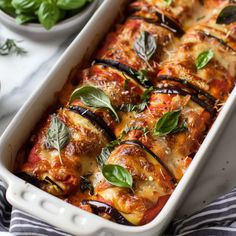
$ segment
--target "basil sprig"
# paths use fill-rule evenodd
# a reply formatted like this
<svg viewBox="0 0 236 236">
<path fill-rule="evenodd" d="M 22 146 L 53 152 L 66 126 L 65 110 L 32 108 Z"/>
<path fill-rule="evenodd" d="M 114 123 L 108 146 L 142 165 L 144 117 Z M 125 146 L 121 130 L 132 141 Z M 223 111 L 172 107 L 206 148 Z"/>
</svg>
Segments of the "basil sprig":
<svg viewBox="0 0 236 236">
<path fill-rule="evenodd" d="M 205 67 L 210 61 L 214 56 L 214 52 L 211 50 L 206 50 L 208 51 L 204 51 L 199 54 L 195 62 L 196 68 L 199 70 Z"/>
<path fill-rule="evenodd" d="M 236 6 L 234 5 L 229 5 L 231 6 L 226 6 L 220 13 L 217 18 L 216 21 L 217 24 L 230 24 L 236 21 Z"/>
<path fill-rule="evenodd" d="M 55 148 L 58 151 L 61 164 L 63 164 L 62 158 L 61 155 L 61 150 L 66 146 L 70 139 L 70 133 L 68 128 L 63 122 L 59 120 L 57 116 L 54 114 L 51 121 L 50 126 L 47 133 L 47 141 L 51 147 Z"/>
<path fill-rule="evenodd" d="M 127 170 L 121 166 L 117 165 L 105 165 L 104 167 L 103 165 L 102 173 L 105 179 L 111 184 L 115 186 L 127 188 L 131 189 L 133 191 L 132 187 L 133 183 L 133 179 L 131 174 L 130 174 L 128 170 Z"/>
<path fill-rule="evenodd" d="M 155 37 L 149 33 L 145 31 L 142 31 L 140 35 L 136 40 L 133 47 L 136 53 L 141 59 L 145 61 L 150 70 L 153 70 L 150 64 L 149 65 L 149 61 L 156 51 L 157 50 L 157 46 Z"/>
<path fill-rule="evenodd" d="M 183 124 L 179 125 L 179 121 L 181 110 L 175 110 L 177 111 L 166 112 L 156 123 L 154 128 L 153 133 L 156 136 L 164 136 L 171 133 L 175 133 L 179 132 L 184 131 L 187 129 L 185 122 Z"/>
<path fill-rule="evenodd" d="M 85 86 L 74 90 L 74 91 L 71 96 L 70 101 L 71 102 L 72 102 L 77 99 L 81 99 L 84 104 L 91 107 L 98 108 L 106 108 L 110 110 L 114 115 L 115 116 L 117 121 L 120 122 L 119 117 L 115 110 L 111 104 L 111 102 L 109 98 L 101 89 L 93 87 L 94 86 Z"/>
</svg>

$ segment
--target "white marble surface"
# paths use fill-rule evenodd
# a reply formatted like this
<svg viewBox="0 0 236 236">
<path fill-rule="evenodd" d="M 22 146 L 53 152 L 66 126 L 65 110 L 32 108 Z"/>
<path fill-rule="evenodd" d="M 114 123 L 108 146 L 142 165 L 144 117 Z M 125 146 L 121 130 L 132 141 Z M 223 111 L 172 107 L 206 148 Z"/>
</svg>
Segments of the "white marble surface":
<svg viewBox="0 0 236 236">
<path fill-rule="evenodd" d="M 28 51 L 28 54 L 24 56 L 16 56 L 0 57 L 0 79 L 1 83 L 0 102 L 0 135 L 4 130 L 24 102 L 44 80 L 45 76 L 49 70 L 69 44 L 72 38 L 66 39 L 67 38 L 56 39 L 52 41 L 40 43 L 17 35 L 11 32 L 0 25 L 0 41 L 2 37 L 23 40 L 20 45 Z M 188 214 L 201 207 L 218 196 L 233 188 L 236 184 L 236 176 L 235 172 L 236 160 L 236 143 L 235 139 L 236 129 L 236 109 L 235 112 L 224 131 L 213 152 L 210 156 L 205 156 L 208 160 L 198 179 L 198 180 L 177 213 L 178 216 Z"/>
<path fill-rule="evenodd" d="M 27 50 L 28 54 L 21 56 L 17 56 L 13 55 L 9 56 L 0 56 L 0 80 L 1 84 L 0 99 L 0 133 L 2 133 L 10 121 L 28 97 L 44 80 L 46 74 L 69 44 L 73 37 L 63 38 L 55 38 L 54 40 L 41 42 L 33 41 L 28 38 L 25 38 L 10 31 L 1 25 L 0 26 L 0 41 L 4 41 L 5 38 L 12 38 L 21 41 L 18 45 Z"/>
</svg>

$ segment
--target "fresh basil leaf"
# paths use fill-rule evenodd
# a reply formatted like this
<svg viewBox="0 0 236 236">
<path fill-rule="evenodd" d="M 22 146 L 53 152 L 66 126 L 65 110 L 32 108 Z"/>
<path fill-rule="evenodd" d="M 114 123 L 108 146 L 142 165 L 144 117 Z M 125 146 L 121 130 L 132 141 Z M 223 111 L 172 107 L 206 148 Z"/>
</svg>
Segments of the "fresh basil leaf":
<svg viewBox="0 0 236 236">
<path fill-rule="evenodd" d="M 111 104 L 109 97 L 100 89 L 96 88 L 92 86 L 86 86 L 79 88 L 74 91 L 71 96 L 70 101 L 71 102 L 77 99 L 81 99 L 84 104 L 91 107 L 98 108 L 108 108 L 115 116 L 117 121 L 119 122 L 119 117 L 115 110 Z"/>
<path fill-rule="evenodd" d="M 140 70 L 134 73 L 134 76 L 142 83 L 140 84 L 145 84 L 148 80 L 149 82 L 149 79 L 147 75 L 147 71 L 143 69 Z"/>
<path fill-rule="evenodd" d="M 103 165 L 102 173 L 105 179 L 111 184 L 115 186 L 121 187 L 128 188 L 132 189 L 133 181 L 132 175 L 130 174 L 128 170 L 127 170 L 121 166 L 117 165 L 105 165 L 104 167 Z"/>
<path fill-rule="evenodd" d="M 149 33 L 145 31 L 142 31 L 139 37 L 135 42 L 134 45 L 134 49 L 138 56 L 145 61 L 149 61 L 155 52 L 157 48 L 157 46 L 156 41 L 154 36 Z"/>
<path fill-rule="evenodd" d="M 157 48 L 156 40 L 154 36 L 149 33 L 145 31 L 142 31 L 140 35 L 136 40 L 134 43 L 134 49 L 136 53 L 140 58 L 146 62 L 149 67 L 151 67 L 149 63 L 148 62 L 154 54 L 156 52 Z"/>
<path fill-rule="evenodd" d="M 147 127 L 135 126 L 128 126 L 126 125 L 119 137 L 120 140 L 124 138 L 125 136 L 126 135 L 130 132 L 134 130 L 139 130 L 143 132 L 143 135 L 145 135 L 149 133 L 149 129 Z"/>
<path fill-rule="evenodd" d="M 110 142 L 103 148 L 102 149 L 101 153 L 98 155 L 96 159 L 98 164 L 100 167 L 101 168 L 102 168 L 107 160 L 111 154 L 111 153 L 117 145 L 119 145 L 121 140 L 120 140 L 119 136 L 117 139 Z"/>
<path fill-rule="evenodd" d="M 41 3 L 41 0 L 12 0 L 12 4 L 15 9 L 21 12 L 33 12 L 38 9 Z"/>
<path fill-rule="evenodd" d="M 147 104 L 146 100 L 145 102 L 143 102 L 139 104 L 122 104 L 119 109 L 121 110 L 119 111 L 127 112 L 131 112 L 135 111 L 136 112 L 140 112 L 144 111 L 147 105 Z"/>
<path fill-rule="evenodd" d="M 220 13 L 217 18 L 216 21 L 217 24 L 230 24 L 236 21 L 236 6 L 234 5 L 229 5 L 231 6 L 226 6 Z"/>
<path fill-rule="evenodd" d="M 11 3 L 11 0 L 0 0 L 0 9 L 4 11 L 4 12 L 8 14 L 13 15 L 15 14 L 15 10 Z"/>
<path fill-rule="evenodd" d="M 207 50 L 209 51 L 204 51 L 198 55 L 197 60 L 196 58 L 195 64 L 198 70 L 199 70 L 205 67 L 210 61 L 214 56 L 214 52 L 211 50 Z"/>
<path fill-rule="evenodd" d="M 12 6 L 11 2 L 13 1 L 10 0 L 0 0 L 0 9 L 5 10 L 7 8 L 11 8 Z"/>
<path fill-rule="evenodd" d="M 17 15 L 15 19 L 17 24 L 23 24 L 37 20 L 37 17 L 35 16 L 27 15 L 23 14 L 19 14 L 21 15 Z"/>
<path fill-rule="evenodd" d="M 172 130 L 171 134 L 172 132 L 172 134 L 182 132 L 187 130 L 187 128 L 188 130 L 187 125 L 185 121 L 182 125 L 181 123 L 181 126 L 177 127 L 173 130 Z"/>
<path fill-rule="evenodd" d="M 39 22 L 41 23 L 46 30 L 50 30 L 57 22 L 60 18 L 60 9 L 54 4 L 50 2 L 42 2 L 42 3 L 39 8 L 38 13 Z"/>
<path fill-rule="evenodd" d="M 164 136 L 166 135 L 174 132 L 174 133 L 186 130 L 186 125 L 178 127 L 179 119 L 181 111 L 182 110 L 177 110 L 175 111 L 167 112 L 156 122 L 153 133 L 156 136 Z"/>
<path fill-rule="evenodd" d="M 47 141 L 51 147 L 55 148 L 59 153 L 59 156 L 61 164 L 63 164 L 63 162 L 61 156 L 61 149 L 62 149 L 66 146 L 70 139 L 70 133 L 68 128 L 63 122 L 58 119 L 56 115 L 53 115 L 51 123 L 47 133 Z"/>
<path fill-rule="evenodd" d="M 98 155 L 96 159 L 98 164 L 100 168 L 102 168 L 109 157 L 110 156 L 113 149 L 114 148 L 111 148 L 107 146 L 103 148 L 102 149 L 102 150 L 100 154 Z"/>
<path fill-rule="evenodd" d="M 120 111 L 129 112 L 135 111 L 136 112 L 140 112 L 144 111 L 148 104 L 148 103 L 150 96 L 151 92 L 155 89 L 153 87 L 149 87 L 151 88 L 146 89 L 142 95 L 141 96 L 141 103 L 137 104 L 122 104 L 119 108 Z"/>
<path fill-rule="evenodd" d="M 57 0 L 57 5 L 60 9 L 67 10 L 72 10 L 80 8 L 84 6 L 87 2 L 87 0 Z"/>
<path fill-rule="evenodd" d="M 172 0 L 164 0 L 169 6 L 172 2 Z"/>
<path fill-rule="evenodd" d="M 142 101 L 148 101 L 150 97 L 150 94 L 155 90 L 154 87 L 149 87 L 151 88 L 146 89 L 142 95 L 141 96 Z"/>
</svg>

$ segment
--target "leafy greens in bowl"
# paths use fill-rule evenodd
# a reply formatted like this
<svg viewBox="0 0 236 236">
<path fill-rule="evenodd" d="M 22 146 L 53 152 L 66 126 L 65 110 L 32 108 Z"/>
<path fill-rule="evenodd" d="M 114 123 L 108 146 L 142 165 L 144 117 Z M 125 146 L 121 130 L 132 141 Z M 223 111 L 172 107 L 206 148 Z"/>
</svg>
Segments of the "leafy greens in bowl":
<svg viewBox="0 0 236 236">
<path fill-rule="evenodd" d="M 85 24 L 91 16 L 96 9 L 98 5 L 98 0 L 0 0 L 0 22 L 13 31 L 17 32 L 25 37 L 31 38 L 35 40 L 45 40 L 54 39 L 58 37 L 65 37 L 79 31 Z M 80 6 L 81 7 L 77 8 L 80 1 Z M 13 6 L 18 6 L 17 9 Z M 71 4 L 74 2 L 75 4 Z"/>
<path fill-rule="evenodd" d="M 47 30 L 49 30 L 55 25 L 59 22 L 71 17 L 75 15 L 84 9 L 89 3 L 94 0 L 0 0 L 0 9 L 9 15 L 15 18 L 16 23 L 20 24 L 31 23 L 39 23 Z"/>
</svg>

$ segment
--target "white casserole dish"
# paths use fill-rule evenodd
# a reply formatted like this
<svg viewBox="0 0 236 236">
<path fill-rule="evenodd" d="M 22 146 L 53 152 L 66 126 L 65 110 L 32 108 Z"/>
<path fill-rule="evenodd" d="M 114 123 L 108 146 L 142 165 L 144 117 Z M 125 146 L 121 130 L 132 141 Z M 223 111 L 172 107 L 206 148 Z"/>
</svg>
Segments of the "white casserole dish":
<svg viewBox="0 0 236 236">
<path fill-rule="evenodd" d="M 99 9 L 86 26 L 66 51 L 48 75 L 47 79 L 44 83 L 25 104 L 15 117 L 2 136 L 0 142 L 0 174 L 8 184 L 7 195 L 7 199 L 12 205 L 68 232 L 77 235 L 115 236 L 126 235 L 144 236 L 161 234 L 171 220 L 177 209 L 192 185 L 208 156 L 216 140 L 223 128 L 233 109 L 236 98 L 236 89 L 234 89 L 194 158 L 190 166 L 165 206 L 157 217 L 151 222 L 143 226 L 137 226 L 133 227 L 120 225 L 109 221 L 90 213 L 84 211 L 61 200 L 25 182 L 11 173 L 15 161 L 16 153 L 29 136 L 36 123 L 40 120 L 41 116 L 45 110 L 54 100 L 55 92 L 59 91 L 67 79 L 71 69 L 77 64 L 81 62 L 93 52 L 99 42 L 117 18 L 123 5 L 127 1 L 123 0 L 105 0 Z"/>
</svg>

